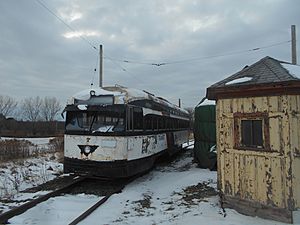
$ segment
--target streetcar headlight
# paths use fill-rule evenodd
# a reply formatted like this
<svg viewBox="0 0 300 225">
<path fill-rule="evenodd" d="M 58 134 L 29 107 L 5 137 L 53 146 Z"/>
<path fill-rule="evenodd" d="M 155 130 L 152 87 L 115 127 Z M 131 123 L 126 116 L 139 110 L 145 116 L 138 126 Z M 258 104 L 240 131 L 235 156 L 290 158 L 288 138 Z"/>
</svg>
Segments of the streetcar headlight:
<svg viewBox="0 0 300 225">
<path fill-rule="evenodd" d="M 96 94 L 97 93 L 93 90 L 90 91 L 90 96 L 95 96 Z"/>
<path fill-rule="evenodd" d="M 90 153 L 91 151 L 91 147 L 89 146 L 85 146 L 84 151 L 86 154 Z"/>
<path fill-rule="evenodd" d="M 78 145 L 78 146 L 80 150 L 80 154 L 84 154 L 85 156 L 89 156 L 88 155 L 93 153 L 99 146 L 97 145 L 90 145 L 87 143 L 84 145 Z"/>
</svg>

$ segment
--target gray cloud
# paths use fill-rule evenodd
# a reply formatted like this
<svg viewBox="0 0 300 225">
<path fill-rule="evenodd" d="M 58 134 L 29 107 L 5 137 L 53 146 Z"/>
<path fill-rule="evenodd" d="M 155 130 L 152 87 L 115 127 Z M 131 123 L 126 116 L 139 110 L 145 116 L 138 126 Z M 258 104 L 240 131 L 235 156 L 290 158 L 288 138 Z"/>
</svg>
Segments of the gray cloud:
<svg viewBox="0 0 300 225">
<path fill-rule="evenodd" d="M 224 1 L 220 0 L 204 1 L 163 0 L 147 1 L 130 0 L 120 1 L 76 0 L 72 1 L 60 0 L 45 1 L 48 7 L 95 46 L 104 45 L 104 53 L 106 57 L 144 62 L 162 63 L 211 56 L 265 46 L 290 39 L 290 25 L 295 24 L 300 30 L 300 5 L 296 1 L 282 0 Z M 79 37 L 65 38 L 66 34 L 73 35 L 75 34 L 35 1 L 19 0 L 2 0 L 0 4 L 0 54 L 1 94 L 21 99 L 25 96 L 54 96 L 65 102 L 67 98 L 78 91 L 89 87 L 91 82 L 98 83 L 98 72 L 93 72 L 99 53 Z M 184 107 L 194 106 L 202 99 L 208 86 L 236 72 L 248 64 L 253 63 L 266 55 L 290 62 L 290 44 L 285 44 L 262 50 L 168 65 L 158 67 L 138 64 L 131 64 L 104 59 L 104 85 L 117 84 L 146 90 L 169 99 L 175 103 L 181 97 Z"/>
</svg>

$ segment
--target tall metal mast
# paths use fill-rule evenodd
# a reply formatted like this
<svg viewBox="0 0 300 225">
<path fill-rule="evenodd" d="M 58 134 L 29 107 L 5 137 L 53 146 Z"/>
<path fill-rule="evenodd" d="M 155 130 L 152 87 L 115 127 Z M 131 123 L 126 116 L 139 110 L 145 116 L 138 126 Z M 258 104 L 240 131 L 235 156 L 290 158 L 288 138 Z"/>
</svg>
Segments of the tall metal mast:
<svg viewBox="0 0 300 225">
<path fill-rule="evenodd" d="M 99 71 L 99 87 L 102 88 L 103 86 L 103 49 L 102 45 L 100 45 L 100 49 L 99 52 L 100 56 Z"/>
<path fill-rule="evenodd" d="M 292 39 L 291 44 L 292 60 L 292 64 L 295 64 L 296 66 L 297 62 L 296 47 L 296 27 L 295 25 L 291 25 L 291 37 Z"/>
</svg>

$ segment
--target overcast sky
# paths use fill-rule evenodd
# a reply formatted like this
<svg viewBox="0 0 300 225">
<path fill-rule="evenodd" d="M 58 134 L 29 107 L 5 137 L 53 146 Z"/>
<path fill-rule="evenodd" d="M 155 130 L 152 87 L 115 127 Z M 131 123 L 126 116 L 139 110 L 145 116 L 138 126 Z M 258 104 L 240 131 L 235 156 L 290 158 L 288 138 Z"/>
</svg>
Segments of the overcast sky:
<svg viewBox="0 0 300 225">
<path fill-rule="evenodd" d="M 268 55 L 277 59 L 290 62 L 291 58 L 290 42 L 268 48 L 263 48 L 259 51 L 243 51 L 289 41 L 291 25 L 296 25 L 298 37 L 300 36 L 300 1 L 296 0 L 189 0 L 54 0 L 39 0 L 67 24 L 67 26 L 50 13 L 36 0 L 0 0 L 0 26 L 1 30 L 0 41 L 0 95 L 7 95 L 20 100 L 25 97 L 38 96 L 55 96 L 64 104 L 68 98 L 75 93 L 90 87 L 92 82 L 98 87 L 98 68 L 95 74 L 99 52 L 91 46 L 98 47 L 102 43 L 104 52 L 104 86 L 119 84 L 125 86 L 145 90 L 166 98 L 176 104 L 181 97 L 184 107 L 194 107 L 205 95 L 207 87 Z M 167 63 L 171 64 L 155 66 L 142 63 Z M 298 42 L 298 56 L 300 56 L 300 43 Z M 121 61 L 125 60 L 136 63 L 126 63 Z M 228 54 L 233 53 L 240 52 L 240 54 Z M 210 56 L 227 55 L 218 57 Z"/>
</svg>

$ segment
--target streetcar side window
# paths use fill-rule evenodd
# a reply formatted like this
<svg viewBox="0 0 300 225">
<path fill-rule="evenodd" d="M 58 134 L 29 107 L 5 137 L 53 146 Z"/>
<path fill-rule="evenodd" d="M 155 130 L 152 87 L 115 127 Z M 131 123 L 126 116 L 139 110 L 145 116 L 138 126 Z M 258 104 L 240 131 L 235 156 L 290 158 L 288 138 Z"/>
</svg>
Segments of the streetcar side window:
<svg viewBox="0 0 300 225">
<path fill-rule="evenodd" d="M 142 109 L 140 108 L 134 108 L 133 113 L 134 121 L 133 126 L 134 130 L 142 130 L 143 128 L 143 116 Z"/>
<path fill-rule="evenodd" d="M 137 107 L 129 107 L 127 110 L 127 114 L 126 116 L 127 120 L 126 124 L 127 126 L 127 130 L 130 131 L 134 131 L 143 130 L 143 113 L 141 108 Z"/>
<path fill-rule="evenodd" d="M 179 129 L 188 128 L 189 126 L 189 122 L 184 120 L 173 118 L 162 116 L 158 116 L 149 114 L 144 117 L 144 130 L 166 130 Z"/>
<path fill-rule="evenodd" d="M 126 130 L 129 131 L 156 131 L 173 130 L 177 130 L 187 128 L 189 127 L 189 121 L 184 120 L 179 118 L 174 118 L 164 115 L 152 114 L 148 113 L 150 114 L 143 115 L 143 113 L 142 108 L 134 106 L 129 106 L 126 111 Z"/>
<path fill-rule="evenodd" d="M 146 115 L 144 119 L 144 129 L 147 130 L 151 130 L 152 128 L 152 121 L 150 115 Z"/>
</svg>

